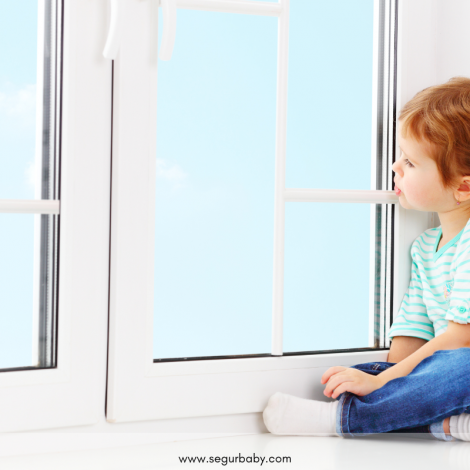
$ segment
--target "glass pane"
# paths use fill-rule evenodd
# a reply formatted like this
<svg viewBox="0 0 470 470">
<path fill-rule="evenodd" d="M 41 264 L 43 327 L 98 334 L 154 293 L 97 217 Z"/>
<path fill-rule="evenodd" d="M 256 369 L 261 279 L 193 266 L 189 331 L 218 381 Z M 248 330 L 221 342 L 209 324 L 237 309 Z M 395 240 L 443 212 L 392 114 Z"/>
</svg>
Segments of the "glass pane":
<svg viewBox="0 0 470 470">
<path fill-rule="evenodd" d="M 33 330 L 33 296 L 34 274 L 34 215 L 0 214 L 0 233 L 2 233 L 2 242 L 0 246 L 0 257 L 2 261 L 0 269 L 0 368 L 9 368 L 27 366 L 32 366 Z"/>
<path fill-rule="evenodd" d="M 0 199 L 58 199 L 58 149 L 60 117 L 56 111 L 60 106 L 60 85 L 58 79 L 61 73 L 60 49 L 61 37 L 61 2 L 54 0 L 24 0 L 20 2 L 0 2 Z M 0 232 L 3 236 L 0 251 L 0 369 L 42 367 L 56 367 L 56 324 L 58 216 L 13 214 L 0 214 Z"/>
<path fill-rule="evenodd" d="M 16 199 L 53 198 L 52 186 L 53 134 L 49 124 L 53 123 L 54 95 L 51 91 L 53 76 L 51 72 L 55 66 L 51 55 L 55 51 L 51 35 L 51 21 L 55 2 L 48 0 L 41 2 L 37 0 L 24 0 L 20 1 L 0 1 L 0 199 Z M 38 10 L 38 4 L 43 6 L 44 10 Z"/>
<path fill-rule="evenodd" d="M 371 241 L 371 221 L 376 226 L 376 205 L 345 203 L 308 203 L 288 202 L 286 206 L 284 322 L 284 352 L 294 352 L 373 347 L 369 338 L 378 335 L 376 320 L 381 313 L 372 303 L 372 313 L 370 302 L 374 297 L 377 286 L 370 284 L 370 279 L 379 279 L 378 289 L 380 294 L 380 272 L 375 275 L 375 265 L 370 263 L 372 255 L 375 264 L 376 253 L 380 262 L 380 238 Z"/>
<path fill-rule="evenodd" d="M 171 61 L 159 61 L 157 133 L 157 189 L 156 202 L 154 358 L 177 358 L 271 353 L 271 334 L 274 204 L 274 171 L 276 110 L 277 18 L 180 9 L 178 13 L 179 32 Z M 159 32 L 161 41 L 161 9 Z"/>
<path fill-rule="evenodd" d="M 371 187 L 372 99 L 373 49 L 373 0 L 352 1 L 348 0 L 306 0 L 290 2 L 289 35 L 289 62 L 286 172 L 286 188 L 361 189 L 376 189 Z"/>
<path fill-rule="evenodd" d="M 0 247 L 0 338 L 0 369 L 27 367 L 55 367 L 55 358 L 56 302 L 56 261 L 58 216 L 23 214 L 0 214 L 0 232 L 2 236 Z M 40 234 L 47 227 L 46 233 Z"/>
</svg>

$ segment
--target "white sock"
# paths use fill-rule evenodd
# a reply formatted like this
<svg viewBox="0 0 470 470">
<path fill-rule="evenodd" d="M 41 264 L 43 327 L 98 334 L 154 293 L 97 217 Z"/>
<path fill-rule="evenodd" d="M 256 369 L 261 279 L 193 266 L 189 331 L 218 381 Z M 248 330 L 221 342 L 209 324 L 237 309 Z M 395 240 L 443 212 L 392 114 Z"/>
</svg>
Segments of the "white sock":
<svg viewBox="0 0 470 470">
<path fill-rule="evenodd" d="M 449 425 L 450 429 L 450 435 L 458 439 L 466 441 L 470 441 L 470 414 L 462 413 L 462 414 L 450 417 Z"/>
<path fill-rule="evenodd" d="M 272 434 L 285 435 L 333 436 L 339 436 L 336 432 L 336 413 L 339 401 L 325 402 L 305 399 L 278 392 L 269 397 L 267 406 L 263 412 L 263 418 L 266 426 Z"/>
</svg>

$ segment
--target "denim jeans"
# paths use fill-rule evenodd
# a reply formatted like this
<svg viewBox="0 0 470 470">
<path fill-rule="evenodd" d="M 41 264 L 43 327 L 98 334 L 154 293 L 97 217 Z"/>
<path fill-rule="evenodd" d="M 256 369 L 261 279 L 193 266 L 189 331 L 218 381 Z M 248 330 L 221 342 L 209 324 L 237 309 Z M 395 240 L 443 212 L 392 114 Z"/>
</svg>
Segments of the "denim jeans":
<svg viewBox="0 0 470 470">
<path fill-rule="evenodd" d="M 336 398 L 339 402 L 336 420 L 336 432 L 343 437 L 355 437 L 378 433 L 412 433 L 419 437 L 442 440 L 454 440 L 454 438 L 444 434 L 443 421 L 448 417 L 470 412 L 470 348 L 461 348 L 453 350 L 439 350 L 424 359 L 406 376 L 393 379 L 380 388 L 365 396 L 359 396 L 345 391 Z M 377 375 L 396 364 L 388 362 L 375 362 L 359 364 L 351 367 L 372 375 Z"/>
</svg>

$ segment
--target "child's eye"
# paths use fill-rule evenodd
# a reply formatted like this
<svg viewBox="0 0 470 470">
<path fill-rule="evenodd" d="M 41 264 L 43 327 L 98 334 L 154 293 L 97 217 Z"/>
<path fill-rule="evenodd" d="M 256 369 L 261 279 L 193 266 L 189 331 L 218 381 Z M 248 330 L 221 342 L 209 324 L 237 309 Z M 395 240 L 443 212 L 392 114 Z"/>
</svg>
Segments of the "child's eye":
<svg viewBox="0 0 470 470">
<path fill-rule="evenodd" d="M 409 165 L 410 167 L 414 167 L 413 163 L 412 165 L 411 162 L 407 159 L 405 159 L 405 165 Z"/>
</svg>

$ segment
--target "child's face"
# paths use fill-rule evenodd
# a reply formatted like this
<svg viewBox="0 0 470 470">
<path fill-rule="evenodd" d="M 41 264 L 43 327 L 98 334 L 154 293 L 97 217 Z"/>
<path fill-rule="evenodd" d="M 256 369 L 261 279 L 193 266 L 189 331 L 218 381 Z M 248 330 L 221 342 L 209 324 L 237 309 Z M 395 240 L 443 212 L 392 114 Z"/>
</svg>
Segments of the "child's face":
<svg viewBox="0 0 470 470">
<path fill-rule="evenodd" d="M 393 164 L 392 169 L 395 173 L 394 181 L 395 183 L 395 190 L 399 196 L 399 202 L 404 208 L 422 211 L 438 212 L 446 212 L 457 207 L 453 189 L 445 189 L 442 185 L 436 163 L 429 155 L 430 150 L 427 143 L 414 140 L 410 137 L 405 139 L 401 134 L 401 124 L 399 121 L 398 128 L 398 144 L 400 148 L 400 158 Z M 397 192 L 399 187 L 401 193 Z"/>
</svg>

